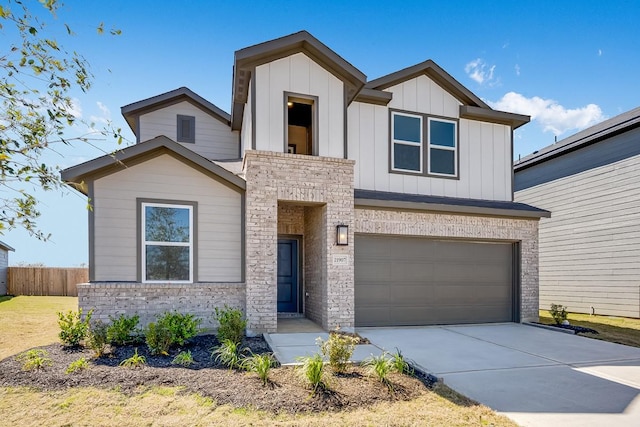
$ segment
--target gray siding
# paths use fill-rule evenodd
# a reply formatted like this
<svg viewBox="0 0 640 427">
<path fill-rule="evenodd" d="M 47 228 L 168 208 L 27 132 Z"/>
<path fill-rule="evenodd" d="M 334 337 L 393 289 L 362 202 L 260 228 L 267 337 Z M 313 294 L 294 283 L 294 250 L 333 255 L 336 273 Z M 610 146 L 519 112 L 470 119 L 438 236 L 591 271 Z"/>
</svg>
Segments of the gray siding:
<svg viewBox="0 0 640 427">
<path fill-rule="evenodd" d="M 516 186 L 521 189 L 515 193 L 515 200 L 552 211 L 552 217 L 540 221 L 540 307 L 547 310 L 552 302 L 567 305 L 570 311 L 589 313 L 593 309 L 598 314 L 640 317 L 640 160 L 637 130 L 613 138 L 516 173 Z"/>
<path fill-rule="evenodd" d="M 8 256 L 8 251 L 4 250 L 5 249 L 0 249 L 0 295 L 6 295 L 7 291 L 7 278 Z"/>
<path fill-rule="evenodd" d="M 185 147 L 194 151 L 205 158 L 217 160 L 230 159 L 235 159 L 239 158 L 238 133 L 231 130 L 230 126 L 223 123 L 187 101 L 179 103 L 141 115 L 139 119 L 140 127 L 138 131 L 141 141 L 146 141 L 161 135 L 165 136 L 177 142 L 177 134 L 176 119 L 177 115 L 195 116 L 195 143 L 180 143 Z"/>
</svg>

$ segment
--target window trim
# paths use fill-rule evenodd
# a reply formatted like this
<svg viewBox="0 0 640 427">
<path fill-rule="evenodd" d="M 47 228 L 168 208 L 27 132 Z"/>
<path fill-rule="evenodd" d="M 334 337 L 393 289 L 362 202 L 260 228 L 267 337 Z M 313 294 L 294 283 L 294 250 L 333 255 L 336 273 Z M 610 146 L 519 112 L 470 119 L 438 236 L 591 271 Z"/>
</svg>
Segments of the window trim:
<svg viewBox="0 0 640 427">
<path fill-rule="evenodd" d="M 195 116 L 182 115 L 178 114 L 177 117 L 177 142 L 186 143 L 195 143 Z M 189 125 L 191 136 L 188 138 L 183 136 L 181 131 L 182 129 L 182 121 L 187 120 L 189 121 Z"/>
<path fill-rule="evenodd" d="M 311 123 L 312 131 L 312 152 L 310 155 L 315 156 L 319 156 L 319 122 L 318 115 L 319 107 L 318 109 L 319 96 L 283 91 L 283 109 L 284 137 L 283 152 L 288 154 L 288 132 L 288 102 L 294 102 L 310 104 L 312 108 L 312 125 Z"/>
<path fill-rule="evenodd" d="M 174 283 L 185 284 L 197 282 L 198 261 L 197 250 L 198 246 L 197 242 L 198 230 L 197 223 L 198 213 L 198 202 L 173 200 L 137 198 L 137 251 L 137 281 L 141 283 Z M 146 247 L 147 243 L 145 235 L 145 223 L 146 225 L 145 210 L 145 206 L 151 206 L 189 209 L 190 223 L 190 240 L 187 245 L 182 244 L 182 242 L 173 242 L 168 246 L 187 246 L 190 248 L 189 255 L 189 280 L 146 280 Z"/>
<path fill-rule="evenodd" d="M 431 116 L 427 116 L 427 156 L 428 160 L 427 167 L 427 175 L 437 177 L 458 178 L 459 161 L 458 144 L 459 146 L 458 129 L 458 122 L 454 120 Z M 454 146 L 452 147 L 444 146 L 436 144 L 432 144 L 431 139 L 431 122 L 434 121 L 454 124 Z M 454 173 L 450 174 L 435 172 L 431 171 L 431 150 L 434 149 L 454 152 Z"/>
<path fill-rule="evenodd" d="M 422 175 L 424 170 L 424 142 L 425 138 L 424 125 L 424 116 L 420 114 L 397 111 L 392 110 L 391 113 L 390 128 L 391 150 L 391 170 L 395 172 L 399 172 L 417 175 Z M 417 142 L 395 139 L 395 122 L 394 118 L 396 115 L 401 116 L 417 118 L 420 120 L 420 142 L 416 143 Z M 397 168 L 395 166 L 395 144 L 411 146 L 420 148 L 420 169 L 416 170 Z"/>
</svg>

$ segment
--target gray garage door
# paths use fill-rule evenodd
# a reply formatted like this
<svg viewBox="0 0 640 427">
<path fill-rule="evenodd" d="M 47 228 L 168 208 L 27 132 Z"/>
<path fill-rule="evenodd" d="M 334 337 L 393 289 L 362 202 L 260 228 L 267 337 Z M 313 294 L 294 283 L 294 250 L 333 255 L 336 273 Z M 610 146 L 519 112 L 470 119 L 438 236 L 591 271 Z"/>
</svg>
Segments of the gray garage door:
<svg viewBox="0 0 640 427">
<path fill-rule="evenodd" d="M 444 241 L 421 238 L 355 235 L 355 326 L 386 326 L 505 322 L 514 321 L 514 285 L 513 262 L 514 245 L 509 243 L 494 243 L 459 241 Z"/>
</svg>

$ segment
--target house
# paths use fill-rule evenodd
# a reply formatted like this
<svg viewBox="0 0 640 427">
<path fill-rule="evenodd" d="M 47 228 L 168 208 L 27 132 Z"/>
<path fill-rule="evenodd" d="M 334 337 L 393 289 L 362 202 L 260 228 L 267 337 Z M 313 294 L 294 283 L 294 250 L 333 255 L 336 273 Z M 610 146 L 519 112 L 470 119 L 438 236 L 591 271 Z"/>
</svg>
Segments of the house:
<svg viewBox="0 0 640 427">
<path fill-rule="evenodd" d="M 549 212 L 512 201 L 512 130 L 528 122 L 530 117 L 493 110 L 431 60 L 368 82 L 363 73 L 311 35 L 304 31 L 235 51 L 231 115 L 184 87 L 123 107 L 121 111 L 137 137 L 137 143 L 114 154 L 67 169 L 61 176 L 89 197 L 94 206 L 89 215 L 90 283 L 79 286 L 80 307 L 95 308 L 94 318 L 135 311 L 146 321 L 167 308 L 196 313 L 213 327 L 212 309 L 225 304 L 244 310 L 249 334 L 276 331 L 279 316 L 305 316 L 324 328 L 367 326 L 519 321 L 538 317 L 538 221 Z"/>
<path fill-rule="evenodd" d="M 566 305 L 573 312 L 634 317 L 640 316 L 640 108 L 636 108 L 591 127 L 523 158 L 515 164 L 515 197 L 518 202 L 530 203 L 553 212 L 553 217 L 540 221 L 540 307 L 547 310 L 551 303 Z"/>
<path fill-rule="evenodd" d="M 1 241 L 0 242 L 0 296 L 7 295 L 8 285 L 8 257 L 9 251 L 16 251 L 12 247 Z"/>
</svg>

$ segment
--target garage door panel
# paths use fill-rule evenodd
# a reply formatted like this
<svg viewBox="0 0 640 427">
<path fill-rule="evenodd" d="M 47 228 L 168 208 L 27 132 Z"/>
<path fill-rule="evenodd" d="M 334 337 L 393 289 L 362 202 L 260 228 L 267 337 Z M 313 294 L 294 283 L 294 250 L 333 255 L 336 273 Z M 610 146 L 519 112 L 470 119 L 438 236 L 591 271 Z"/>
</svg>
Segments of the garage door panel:
<svg viewBox="0 0 640 427">
<path fill-rule="evenodd" d="M 513 276 L 512 267 L 513 245 L 508 243 L 495 244 L 483 242 L 447 241 L 391 236 L 373 236 L 357 235 L 355 241 L 355 276 L 356 326 L 423 325 L 438 324 L 500 322 L 513 321 Z"/>
</svg>

